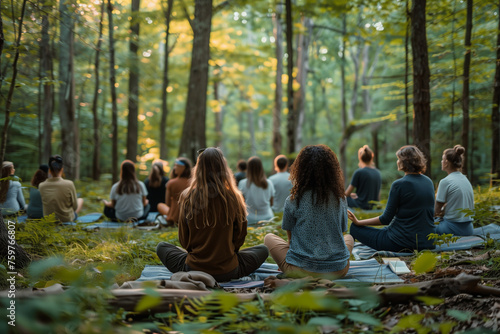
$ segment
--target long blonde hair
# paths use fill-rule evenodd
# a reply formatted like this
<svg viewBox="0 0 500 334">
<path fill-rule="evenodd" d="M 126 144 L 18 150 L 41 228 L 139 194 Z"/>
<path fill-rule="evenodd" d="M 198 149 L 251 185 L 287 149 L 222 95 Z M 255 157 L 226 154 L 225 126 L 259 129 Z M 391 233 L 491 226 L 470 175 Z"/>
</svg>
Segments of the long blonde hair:
<svg viewBox="0 0 500 334">
<path fill-rule="evenodd" d="M 240 222 L 245 221 L 247 213 L 243 196 L 237 188 L 233 174 L 226 161 L 220 148 L 206 148 L 198 157 L 196 165 L 193 169 L 190 185 L 181 195 L 179 202 L 180 207 L 179 224 L 181 224 L 183 219 L 193 220 L 197 228 L 196 222 L 200 220 L 195 218 L 201 216 L 203 227 L 213 227 L 218 223 L 224 223 L 229 226 L 236 220 Z M 222 210 L 218 212 L 218 206 L 213 205 L 216 200 L 221 202 L 222 206 Z"/>
</svg>

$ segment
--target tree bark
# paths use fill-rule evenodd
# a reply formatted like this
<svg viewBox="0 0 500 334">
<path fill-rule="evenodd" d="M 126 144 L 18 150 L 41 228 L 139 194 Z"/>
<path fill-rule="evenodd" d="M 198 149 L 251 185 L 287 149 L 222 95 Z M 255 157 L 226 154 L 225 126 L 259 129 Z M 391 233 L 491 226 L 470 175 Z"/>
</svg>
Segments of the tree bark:
<svg viewBox="0 0 500 334">
<path fill-rule="evenodd" d="M 16 50 L 12 66 L 13 72 L 9 89 L 6 102 L 5 113 L 5 118 L 2 139 L 1 137 L 0 154 L 0 161 L 4 161 L 5 158 L 6 148 L 8 137 L 8 129 L 10 118 L 12 98 L 13 96 L 17 74 L 17 65 L 19 58 L 20 51 L 19 51 L 22 34 L 22 28 L 25 10 L 26 4 L 26 0 L 23 0 L 20 18 L 19 23 L 19 31 L 18 35 L 16 39 Z"/>
<path fill-rule="evenodd" d="M 276 68 L 275 91 L 275 95 L 273 113 L 273 131 L 272 144 L 274 156 L 281 154 L 282 147 L 281 122 L 282 103 L 283 95 L 282 79 L 283 73 L 283 34 L 281 18 L 283 7 L 282 2 L 276 2 L 276 10 L 273 17 L 275 45 L 275 52 L 277 63 Z"/>
<path fill-rule="evenodd" d="M 97 42 L 94 68 L 95 82 L 93 101 L 92 105 L 93 121 L 93 137 L 94 145 L 92 166 L 92 176 L 93 180 L 99 180 L 100 176 L 100 143 L 99 124 L 98 105 L 98 101 L 100 89 L 100 53 L 102 45 L 103 25 L 104 13 L 105 5 L 104 0 L 102 0 L 101 7 L 101 13 L 99 25 L 99 33 Z"/>
<path fill-rule="evenodd" d="M 196 150 L 206 147 L 206 120 L 208 76 L 208 63 L 210 56 L 210 47 L 209 47 L 211 28 L 212 10 L 212 0 L 195 0 L 195 17 L 192 21 L 193 35 L 193 45 L 186 106 L 184 123 L 179 152 L 179 155 L 186 156 L 196 162 Z"/>
<path fill-rule="evenodd" d="M 115 58 L 114 40 L 114 36 L 113 13 L 112 15 L 113 8 L 111 0 L 108 0 L 107 10 L 108 14 L 109 28 L 109 37 L 110 59 L 110 88 L 111 92 L 112 112 L 112 162 L 111 160 L 112 168 L 112 184 L 116 183 L 118 180 L 118 116 L 117 102 L 116 83 Z"/>
<path fill-rule="evenodd" d="M 346 40 L 347 28 L 346 15 L 344 12 L 342 20 L 342 40 L 341 63 L 341 105 L 342 127 L 342 132 L 346 133 L 348 125 L 347 115 L 346 96 L 346 85 L 345 72 L 346 62 L 345 58 L 346 48 Z M 346 165 L 345 148 L 346 144 L 342 139 L 341 144 L 339 151 L 341 163 L 341 168 L 345 176 L 346 174 Z M 344 152 L 342 149 L 344 146 Z M 346 183 L 347 177 L 345 181 Z"/>
<path fill-rule="evenodd" d="M 410 136 L 410 129 L 409 121 L 410 123 L 409 108 L 409 82 L 408 78 L 409 74 L 409 45 L 408 45 L 410 34 L 410 24 L 409 1 L 411 0 L 406 0 L 406 7 L 405 11 L 406 17 L 405 42 L 405 141 L 406 145 L 410 144 L 409 138 Z"/>
<path fill-rule="evenodd" d="M 40 158 L 42 163 L 48 163 L 49 158 L 52 154 L 52 119 L 54 108 L 54 95 L 53 84 L 54 80 L 53 73 L 52 50 L 50 45 L 49 18 L 49 14 L 52 10 L 52 6 L 46 1 L 42 1 L 42 24 L 40 48 L 40 54 L 41 78 L 43 82 L 43 96 L 41 101 L 43 120 L 43 133 L 42 133 Z"/>
<path fill-rule="evenodd" d="M 299 84 L 299 88 L 294 95 L 294 111 L 296 115 L 296 120 L 295 131 L 296 135 L 295 152 L 301 151 L 302 143 L 302 130 L 304 121 L 307 84 L 307 76 L 309 68 L 309 46 L 312 34 L 312 19 L 303 16 L 302 20 L 302 24 L 307 31 L 303 34 L 299 34 L 299 39 L 297 55 L 297 80 Z"/>
<path fill-rule="evenodd" d="M 287 72 L 288 76 L 287 91 L 287 106 L 288 110 L 287 121 L 287 135 L 288 153 L 290 154 L 294 153 L 295 149 L 296 137 L 296 115 L 294 109 L 294 103 L 293 99 L 294 95 L 293 86 L 293 30 L 292 11 L 292 7 L 291 0 L 285 0 L 286 12 L 286 31 L 287 53 L 288 56 L 287 61 Z"/>
<path fill-rule="evenodd" d="M 217 69 L 218 73 L 214 75 L 217 77 L 213 81 L 213 88 L 214 100 L 218 102 L 217 110 L 212 110 L 215 118 L 215 145 L 213 146 L 223 149 L 223 110 L 222 105 L 220 102 L 220 89 L 221 85 L 220 78 L 220 69 Z"/>
<path fill-rule="evenodd" d="M 429 88 L 430 82 L 430 77 L 426 33 L 426 0 L 413 0 L 411 16 L 411 37 L 413 68 L 413 79 L 414 83 L 413 92 L 414 117 L 413 128 L 413 133 L 414 143 L 423 153 L 427 159 L 426 170 L 425 174 L 430 177 L 431 173 L 430 138 L 430 92 Z"/>
<path fill-rule="evenodd" d="M 140 0 L 132 0 L 131 5 L 131 18 L 130 31 L 131 31 L 129 47 L 130 57 L 128 97 L 128 119 L 127 142 L 127 151 L 126 158 L 134 162 L 137 160 L 138 150 L 138 121 L 139 99 L 139 59 L 138 55 L 140 27 L 139 20 Z"/>
<path fill-rule="evenodd" d="M 469 81 L 471 58 L 471 38 L 472 30 L 473 0 L 467 0 L 467 13 L 465 37 L 464 45 L 466 50 L 465 50 L 463 70 L 463 79 L 462 102 L 463 115 L 462 126 L 462 144 L 466 152 L 463 163 L 462 171 L 466 176 L 468 173 L 468 165 L 469 141 L 469 125 L 470 121 L 469 112 L 470 97 L 469 90 Z"/>
<path fill-rule="evenodd" d="M 160 128 L 160 159 L 167 159 L 168 153 L 168 145 L 166 136 L 167 130 L 167 120 L 169 112 L 167 102 L 168 93 L 167 91 L 169 83 L 169 59 L 170 49 L 169 44 L 170 30 L 171 16 L 173 5 L 173 0 L 167 0 L 167 7 L 164 11 L 166 28 L 166 32 L 164 52 L 164 65 L 162 87 L 162 109 Z"/>
<path fill-rule="evenodd" d="M 500 17 L 498 23 L 497 42 L 496 63 L 496 67 L 494 81 L 494 86 L 491 117 L 492 141 L 492 148 L 491 155 L 492 159 L 491 166 L 491 186 L 496 186 L 500 184 L 500 110 L 499 112 L 500 106 Z M 500 13 L 500 2 L 499 0 L 498 10 Z"/>
<path fill-rule="evenodd" d="M 4 259 L 7 264 L 7 271 L 12 272 L 16 269 L 25 268 L 31 261 L 29 254 L 20 246 L 15 242 L 15 239 L 11 239 L 8 237 L 16 234 L 9 234 L 9 231 L 15 231 L 16 223 L 8 221 L 6 225 L 2 214 L 0 212 L 0 259 Z M 13 250 L 14 254 L 9 254 L 9 250 Z M 15 258 L 8 258 L 13 255 Z"/>
</svg>

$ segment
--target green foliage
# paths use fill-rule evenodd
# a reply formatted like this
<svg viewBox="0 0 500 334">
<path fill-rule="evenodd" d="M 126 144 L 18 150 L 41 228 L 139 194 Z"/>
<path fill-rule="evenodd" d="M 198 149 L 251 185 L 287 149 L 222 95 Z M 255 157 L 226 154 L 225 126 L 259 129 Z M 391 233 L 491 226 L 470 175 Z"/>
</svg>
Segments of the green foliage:
<svg viewBox="0 0 500 334">
<path fill-rule="evenodd" d="M 443 246 L 441 245 L 445 244 L 450 247 L 450 244 L 455 242 L 459 240 L 461 238 L 452 234 L 444 234 L 440 235 L 435 233 L 432 233 L 428 235 L 428 240 L 430 240 L 434 239 L 436 240 L 432 243 L 437 246 Z"/>
<path fill-rule="evenodd" d="M 425 273 L 431 271 L 435 268 L 437 260 L 437 255 L 431 252 L 422 252 L 416 259 L 413 264 L 413 269 L 416 274 L 420 274 Z"/>
</svg>

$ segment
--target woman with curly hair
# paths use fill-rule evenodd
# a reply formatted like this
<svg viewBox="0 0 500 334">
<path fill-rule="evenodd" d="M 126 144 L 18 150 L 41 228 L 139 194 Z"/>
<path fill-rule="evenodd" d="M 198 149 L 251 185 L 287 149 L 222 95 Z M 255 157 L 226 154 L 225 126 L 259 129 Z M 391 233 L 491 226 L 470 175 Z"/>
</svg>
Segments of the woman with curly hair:
<svg viewBox="0 0 500 334">
<path fill-rule="evenodd" d="M 375 167 L 373 159 L 374 159 L 374 154 L 367 144 L 365 145 L 358 150 L 359 168 L 354 173 L 350 184 L 345 192 L 347 199 L 349 208 L 360 208 L 366 210 L 371 210 L 373 205 L 370 201 L 379 201 L 379 197 L 381 185 L 381 175 L 379 170 Z M 353 193 L 354 189 L 356 189 L 356 193 Z"/>
<path fill-rule="evenodd" d="M 405 250 L 409 251 L 436 248 L 432 240 L 428 240 L 428 234 L 435 233 L 434 218 L 434 187 L 432 181 L 426 176 L 422 174 L 426 168 L 426 160 L 422 152 L 416 146 L 408 145 L 400 148 L 396 153 L 398 170 L 403 171 L 406 175 L 392 183 L 387 204 L 383 214 L 378 217 L 360 220 L 351 212 L 347 212 L 352 223 L 349 231 L 353 237 L 364 244 L 374 249 L 398 252 Z M 370 227 L 375 225 L 389 225 L 381 229 Z"/>
<path fill-rule="evenodd" d="M 190 160 L 183 157 L 178 157 L 175 161 L 171 174 L 171 179 L 166 183 L 165 199 L 165 203 L 158 203 L 157 208 L 159 213 L 166 218 L 166 227 L 172 227 L 177 224 L 179 217 L 179 207 L 178 203 L 181 193 L 187 188 L 188 188 L 192 172 L 192 165 Z"/>
<path fill-rule="evenodd" d="M 239 190 L 243 193 L 248 210 L 248 225 L 256 225 L 259 221 L 272 219 L 274 215 L 272 208 L 275 191 L 273 183 L 266 178 L 262 163 L 259 157 L 255 156 L 250 158 L 247 163 L 247 178 L 240 181 L 238 185 Z"/>
<path fill-rule="evenodd" d="M 133 161 L 129 160 L 124 160 L 121 165 L 120 180 L 112 186 L 110 194 L 111 201 L 104 200 L 105 207 L 104 214 L 109 218 L 113 220 L 117 219 L 123 221 L 134 220 L 138 220 L 146 218 L 149 212 L 150 208 L 149 202 L 147 198 L 147 191 L 144 183 L 138 180 L 135 173 L 135 165 Z"/>
<path fill-rule="evenodd" d="M 347 204 L 344 192 L 344 180 L 340 165 L 335 154 L 327 145 L 310 145 L 302 149 L 291 167 L 290 176 L 293 185 L 290 196 L 286 199 L 284 209 L 282 227 L 287 232 L 288 242 L 273 234 L 267 234 L 263 242 L 268 248 L 272 257 L 285 274 L 292 277 L 311 276 L 344 277 L 349 269 L 349 258 L 355 241 L 349 234 L 343 235 L 347 230 Z"/>
<path fill-rule="evenodd" d="M 240 250 L 245 240 L 247 229 L 246 211 L 244 199 L 236 186 L 232 171 L 229 168 L 221 150 L 217 148 L 208 148 L 200 152 L 189 187 L 182 193 L 179 202 L 180 206 L 178 239 L 184 250 L 165 242 L 160 242 L 157 247 L 157 255 L 165 266 L 172 272 L 197 270 L 210 274 L 219 282 L 227 281 L 249 275 L 257 269 L 268 258 L 268 251 L 264 244 Z"/>
<path fill-rule="evenodd" d="M 40 165 L 39 169 L 35 173 L 31 181 L 32 186 L 29 191 L 29 204 L 26 210 L 28 218 L 35 219 L 39 219 L 43 217 L 43 205 L 41 196 L 40 192 L 38 188 L 39 184 L 47 180 L 48 176 L 47 171 L 48 173 L 48 165 Z"/>
<path fill-rule="evenodd" d="M 465 153 L 465 148 L 460 145 L 453 146 L 455 147 L 444 150 L 441 163 L 442 170 L 448 173 L 448 176 L 440 181 L 436 195 L 435 216 L 439 218 L 440 222 L 436 229 L 436 234 L 453 234 L 459 236 L 468 236 L 473 234 L 473 223 L 471 217 L 466 215 L 462 210 L 474 210 L 474 195 L 472 186 L 466 176 L 461 172 L 463 163 L 463 157 Z"/>
<path fill-rule="evenodd" d="M 0 182 L 0 207 L 2 215 L 6 216 L 9 215 L 14 215 L 21 211 L 25 209 L 25 200 L 22 192 L 22 188 L 21 184 L 15 176 L 14 177 L 15 171 L 14 164 L 9 161 L 2 162 Z"/>
</svg>

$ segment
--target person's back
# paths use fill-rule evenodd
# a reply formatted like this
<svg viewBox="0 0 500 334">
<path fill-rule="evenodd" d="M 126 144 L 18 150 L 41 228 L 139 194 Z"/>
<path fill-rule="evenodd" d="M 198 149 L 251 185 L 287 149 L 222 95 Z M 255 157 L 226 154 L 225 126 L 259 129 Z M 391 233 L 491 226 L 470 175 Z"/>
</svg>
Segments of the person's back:
<svg viewBox="0 0 500 334">
<path fill-rule="evenodd" d="M 467 222 L 471 221 L 471 217 L 467 216 L 461 210 L 465 209 L 474 210 L 474 195 L 472 185 L 465 175 L 458 171 L 449 174 L 449 175 L 440 181 L 436 198 L 438 202 L 446 203 L 445 212 L 443 218 L 449 221 L 456 222 Z"/>
<path fill-rule="evenodd" d="M 278 213 L 283 211 L 284 206 L 286 198 L 290 195 L 290 191 L 292 188 L 292 184 L 289 178 L 290 174 L 287 170 L 288 166 L 288 159 L 284 155 L 280 155 L 275 158 L 274 162 L 275 170 L 277 173 L 269 177 L 269 179 L 273 184 L 275 191 L 272 208 L 273 212 Z"/>
<path fill-rule="evenodd" d="M 119 182 L 113 185 L 110 194 L 110 199 L 116 201 L 114 206 L 116 218 L 123 221 L 126 221 L 130 219 L 141 219 L 144 215 L 144 210 L 145 210 L 143 198 L 147 196 L 147 191 L 144 183 L 140 181 L 137 181 L 136 192 L 124 193 L 119 194 L 118 191 Z"/>
<path fill-rule="evenodd" d="M 15 214 L 20 211 L 24 209 L 25 205 L 24 197 L 22 193 L 22 186 L 20 182 L 16 181 L 8 180 L 9 186 L 6 197 L 6 200 L 0 204 L 1 211 L 2 215 L 10 215 Z"/>
<path fill-rule="evenodd" d="M 245 160 L 239 160 L 237 164 L 237 166 L 238 172 L 234 175 L 236 182 L 236 186 L 238 186 L 239 182 L 244 179 L 246 178 L 246 174 L 247 164 Z"/>
<path fill-rule="evenodd" d="M 30 188 L 29 193 L 30 197 L 29 198 L 29 204 L 27 208 L 26 212 L 29 218 L 31 218 L 38 219 L 43 217 L 43 204 L 41 196 L 39 189 L 35 188 Z"/>
<path fill-rule="evenodd" d="M 270 220 L 274 215 L 271 206 L 271 202 L 274 196 L 274 185 L 267 178 L 266 180 L 268 185 L 266 189 L 258 186 L 254 183 L 251 183 L 248 187 L 248 178 L 240 181 L 238 186 L 244 197 L 248 212 L 248 224 L 252 225 L 262 220 Z"/>
<path fill-rule="evenodd" d="M 379 201 L 379 197 L 381 185 L 381 175 L 379 170 L 375 168 L 374 161 L 374 152 L 366 144 L 358 150 L 359 168 L 353 174 L 350 184 L 346 190 L 347 204 L 352 208 L 360 208 L 366 210 L 372 209 L 373 205 L 372 201 Z M 354 193 L 354 188 L 357 191 Z"/>
<path fill-rule="evenodd" d="M 189 185 L 189 179 L 184 177 L 175 177 L 177 178 L 170 179 L 166 185 L 167 191 L 171 198 L 166 198 L 167 205 L 169 205 L 170 209 L 168 212 L 167 220 L 172 222 L 177 223 L 179 218 L 179 207 L 178 202 L 181 194 Z"/>
<path fill-rule="evenodd" d="M 77 203 L 76 189 L 72 181 L 66 180 L 59 176 L 54 176 L 39 184 L 39 190 L 42 198 L 43 210 L 43 214 L 46 216 L 55 213 L 56 218 L 62 222 L 69 222 L 74 220 L 76 211 L 78 206 Z"/>
<path fill-rule="evenodd" d="M 146 187 L 148 193 L 147 198 L 151 207 L 150 211 L 153 212 L 158 212 L 157 207 L 159 203 L 164 203 L 165 199 L 166 185 L 169 180 L 170 179 L 164 176 L 163 175 L 160 185 L 157 187 L 153 187 L 150 185 L 150 181 L 149 179 L 145 179 L 143 183 Z"/>
<path fill-rule="evenodd" d="M 391 189 L 387 205 L 384 213 L 380 216 L 380 220 L 383 225 L 389 225 L 388 230 L 388 237 L 395 242 L 412 249 L 434 248 L 433 241 L 427 239 L 428 234 L 435 232 L 433 215 L 434 203 L 434 190 L 432 181 L 426 176 L 421 174 L 408 174 L 393 183 Z"/>
</svg>

